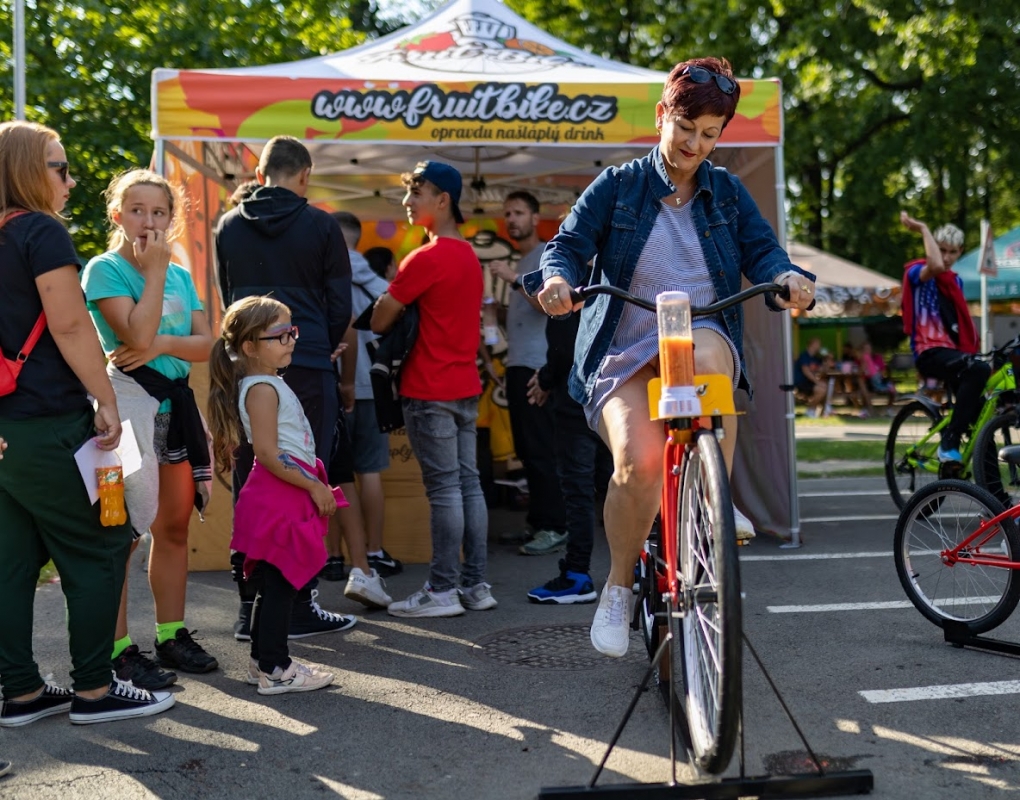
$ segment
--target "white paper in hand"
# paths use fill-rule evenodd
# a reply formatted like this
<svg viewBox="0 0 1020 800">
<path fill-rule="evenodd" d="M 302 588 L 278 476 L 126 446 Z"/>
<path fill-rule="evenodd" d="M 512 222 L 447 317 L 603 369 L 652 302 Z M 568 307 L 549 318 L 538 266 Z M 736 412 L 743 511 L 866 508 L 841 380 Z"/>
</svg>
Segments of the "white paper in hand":
<svg viewBox="0 0 1020 800">
<path fill-rule="evenodd" d="M 141 455 L 130 420 L 125 420 L 122 424 L 122 433 L 119 446 L 113 451 L 104 451 L 99 448 L 91 437 L 75 454 L 75 459 L 92 504 L 98 501 L 98 482 L 96 476 L 96 468 L 106 466 L 122 466 L 124 478 L 141 469 Z"/>
</svg>

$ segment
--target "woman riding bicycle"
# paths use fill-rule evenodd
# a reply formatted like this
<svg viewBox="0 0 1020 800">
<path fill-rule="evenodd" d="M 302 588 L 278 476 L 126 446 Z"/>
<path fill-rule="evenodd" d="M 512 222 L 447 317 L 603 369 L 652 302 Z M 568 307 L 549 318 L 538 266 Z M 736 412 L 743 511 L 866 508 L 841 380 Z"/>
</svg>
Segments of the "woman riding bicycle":
<svg viewBox="0 0 1020 800">
<path fill-rule="evenodd" d="M 776 282 L 790 287 L 790 301 L 767 300 L 773 309 L 806 308 L 814 297 L 814 277 L 793 266 L 738 178 L 706 161 L 735 111 L 741 90 L 726 59 L 698 58 L 676 64 L 668 77 L 655 115 L 660 141 L 645 158 L 605 170 L 584 192 L 542 255 L 540 271 L 528 275 L 523 284 L 551 316 L 564 315 L 574 310 L 568 290 L 585 276 L 588 262 L 594 257 L 594 282 L 608 283 L 649 299 L 666 290 L 686 290 L 694 306 L 704 306 L 739 292 L 742 274 L 755 283 Z M 602 653 L 619 658 L 626 653 L 629 639 L 629 604 L 635 564 L 659 508 L 664 431 L 662 423 L 649 420 L 646 385 L 659 371 L 656 316 L 603 295 L 583 310 L 569 385 L 571 396 L 584 405 L 589 425 L 598 432 L 613 453 L 614 473 L 603 510 L 612 566 L 591 629 L 591 643 Z M 742 315 L 739 307 L 694 322 L 696 372 L 733 375 L 733 387 L 749 388 L 742 367 Z M 728 417 L 722 446 L 727 468 L 732 464 L 737 419 Z M 737 528 L 747 539 L 754 534 L 750 522 L 737 512 Z"/>
</svg>

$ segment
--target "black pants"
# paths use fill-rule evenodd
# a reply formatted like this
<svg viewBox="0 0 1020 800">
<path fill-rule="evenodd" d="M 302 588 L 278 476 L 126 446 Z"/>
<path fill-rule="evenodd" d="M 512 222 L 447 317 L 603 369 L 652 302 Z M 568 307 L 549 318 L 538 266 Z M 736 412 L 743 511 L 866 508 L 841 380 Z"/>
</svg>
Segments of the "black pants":
<svg viewBox="0 0 1020 800">
<path fill-rule="evenodd" d="M 553 413 L 549 402 L 542 406 L 529 404 L 527 397 L 527 383 L 536 371 L 527 367 L 509 367 L 506 372 L 507 401 L 516 456 L 523 463 L 529 491 L 529 510 L 526 523 L 535 530 L 551 530 L 562 534 L 566 529 L 564 504 L 557 473 L 554 439 Z"/>
<path fill-rule="evenodd" d="M 554 411 L 556 461 L 565 509 L 565 521 L 568 534 L 566 555 L 560 565 L 565 570 L 587 574 L 590 570 L 590 563 L 594 540 L 596 494 L 601 499 L 612 468 L 612 454 L 596 433 L 588 427 L 581 406 L 569 400 Z"/>
<path fill-rule="evenodd" d="M 288 639 L 291 611 L 298 592 L 274 565 L 260 560 L 253 571 L 249 583 L 257 592 L 251 623 L 251 657 L 257 661 L 262 672 L 271 673 L 278 667 L 285 671 L 290 665 Z"/>
<path fill-rule="evenodd" d="M 335 375 L 331 372 L 302 367 L 290 366 L 283 375 L 284 380 L 297 396 L 308 419 L 315 439 L 316 455 L 328 469 L 330 464 L 334 437 L 340 408 Z M 232 487 L 233 501 L 236 505 L 239 494 L 253 467 L 254 453 L 251 444 L 247 442 L 242 432 L 232 475 Z M 246 555 L 242 553 L 233 553 L 231 557 L 232 574 L 238 585 L 241 600 L 249 602 L 255 599 L 255 589 L 241 576 L 241 569 Z M 310 601 L 310 591 L 318 585 L 318 578 L 313 578 L 301 592 L 302 600 L 306 602 Z"/>
<path fill-rule="evenodd" d="M 967 432 L 979 415 L 983 404 L 982 392 L 992 372 L 989 364 L 971 355 L 947 348 L 930 348 L 916 357 L 916 366 L 920 374 L 945 381 L 955 394 L 955 405 L 950 423 L 946 426 L 942 439 L 943 448 L 958 448 L 962 434 Z"/>
</svg>

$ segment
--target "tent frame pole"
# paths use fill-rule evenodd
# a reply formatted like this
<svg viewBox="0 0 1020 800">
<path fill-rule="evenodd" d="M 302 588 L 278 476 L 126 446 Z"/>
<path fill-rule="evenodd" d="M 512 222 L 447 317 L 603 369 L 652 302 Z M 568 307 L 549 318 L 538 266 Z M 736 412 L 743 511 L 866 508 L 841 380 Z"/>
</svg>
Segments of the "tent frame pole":
<svg viewBox="0 0 1020 800">
<path fill-rule="evenodd" d="M 790 537 L 788 542 L 780 545 L 780 549 L 796 549 L 801 547 L 799 501 L 797 469 L 795 414 L 795 401 L 792 391 L 785 391 L 785 416 L 787 432 L 788 452 L 790 523 Z M 782 147 L 776 147 L 775 152 L 778 234 L 780 245 L 785 249 L 787 245 L 785 195 L 785 173 Z M 792 320 L 790 312 L 783 312 L 782 341 L 784 372 L 784 384 L 791 387 L 793 383 Z"/>
</svg>

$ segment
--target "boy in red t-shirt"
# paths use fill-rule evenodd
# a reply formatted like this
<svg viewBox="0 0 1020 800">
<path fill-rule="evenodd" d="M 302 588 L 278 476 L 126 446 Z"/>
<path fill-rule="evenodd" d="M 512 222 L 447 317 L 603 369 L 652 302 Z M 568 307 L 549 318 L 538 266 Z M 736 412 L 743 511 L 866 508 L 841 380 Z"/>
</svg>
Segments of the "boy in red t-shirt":
<svg viewBox="0 0 1020 800">
<path fill-rule="evenodd" d="M 487 510 L 476 463 L 476 417 L 481 386 L 475 359 L 479 345 L 483 282 L 481 265 L 470 244 L 460 234 L 457 226 L 464 221 L 458 205 L 462 188 L 461 175 L 455 168 L 437 161 L 424 161 L 400 178 L 407 191 L 402 201 L 411 224 L 424 226 L 430 242 L 407 254 L 387 292 L 379 297 L 371 317 L 371 329 L 379 334 L 389 330 L 407 305 L 415 303 L 419 313 L 419 329 L 413 348 L 401 370 L 400 392 L 408 437 L 421 468 L 429 503 L 433 552 L 428 582 L 406 600 L 390 604 L 388 613 L 402 617 L 445 617 L 463 614 L 465 609 L 486 610 L 498 605 L 485 578 L 487 557 Z M 462 570 L 459 557 L 463 547 L 464 561 Z"/>
</svg>

